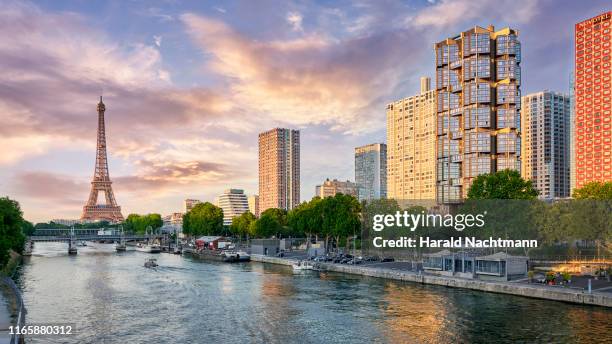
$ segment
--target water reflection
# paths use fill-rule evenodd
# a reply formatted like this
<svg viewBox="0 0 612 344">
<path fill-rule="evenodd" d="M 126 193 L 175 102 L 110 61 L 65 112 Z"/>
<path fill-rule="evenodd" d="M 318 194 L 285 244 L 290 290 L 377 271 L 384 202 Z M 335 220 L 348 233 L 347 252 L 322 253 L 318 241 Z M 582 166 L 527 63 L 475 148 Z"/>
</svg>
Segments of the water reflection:
<svg viewBox="0 0 612 344">
<path fill-rule="evenodd" d="M 69 338 L 31 338 L 30 343 L 137 343 L 160 342 L 194 343 L 217 342 L 288 343 L 407 343 L 490 342 L 588 342 L 612 340 L 609 327 L 612 322 L 612 312 L 607 309 L 440 287 L 409 284 L 366 277 L 318 272 L 293 273 L 291 267 L 253 263 L 249 264 L 227 264 L 201 261 L 168 254 L 157 255 L 159 267 L 155 269 L 143 268 L 146 254 L 132 251 L 116 254 L 111 245 L 96 245 L 80 249 L 77 257 L 68 257 L 64 244 L 37 244 L 33 256 L 21 271 L 20 281 L 28 311 L 28 321 L 32 323 L 57 322 L 77 323 L 77 334 Z"/>
</svg>

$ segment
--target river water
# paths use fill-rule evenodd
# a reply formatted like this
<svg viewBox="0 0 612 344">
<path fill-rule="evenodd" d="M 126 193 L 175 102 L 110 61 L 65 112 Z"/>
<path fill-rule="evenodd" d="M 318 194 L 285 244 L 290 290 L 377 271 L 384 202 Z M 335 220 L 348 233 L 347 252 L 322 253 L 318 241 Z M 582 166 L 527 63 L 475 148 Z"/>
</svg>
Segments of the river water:
<svg viewBox="0 0 612 344">
<path fill-rule="evenodd" d="M 22 267 L 19 280 L 28 312 L 28 324 L 71 323 L 76 325 L 75 334 L 65 337 L 31 337 L 27 343 L 355 343 L 513 343 L 518 342 L 581 343 L 612 342 L 612 311 L 606 308 L 581 306 L 512 296 L 408 283 L 333 273 L 306 272 L 294 273 L 290 267 L 255 263 L 228 264 L 203 261 L 167 254 L 154 254 L 160 266 L 155 269 L 143 268 L 144 259 L 152 255 L 134 251 L 115 253 L 112 245 L 97 244 L 87 247 L 81 247 L 77 256 L 67 256 L 65 243 L 37 243 L 33 255 Z"/>
</svg>

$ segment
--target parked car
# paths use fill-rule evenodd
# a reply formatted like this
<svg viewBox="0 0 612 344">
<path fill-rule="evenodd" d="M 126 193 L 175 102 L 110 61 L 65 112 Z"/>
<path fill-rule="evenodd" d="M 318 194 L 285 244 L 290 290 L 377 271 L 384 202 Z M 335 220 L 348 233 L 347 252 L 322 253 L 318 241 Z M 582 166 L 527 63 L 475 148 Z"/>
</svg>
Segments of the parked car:
<svg viewBox="0 0 612 344">
<path fill-rule="evenodd" d="M 342 258 L 340 262 L 342 264 L 346 264 L 352 259 L 346 258 Z"/>
<path fill-rule="evenodd" d="M 347 264 L 352 265 L 357 265 L 362 263 L 362 260 L 357 258 L 354 258 L 350 260 L 347 263 Z"/>
<path fill-rule="evenodd" d="M 381 260 L 381 262 L 394 262 L 395 259 L 392 257 L 383 257 Z"/>
</svg>

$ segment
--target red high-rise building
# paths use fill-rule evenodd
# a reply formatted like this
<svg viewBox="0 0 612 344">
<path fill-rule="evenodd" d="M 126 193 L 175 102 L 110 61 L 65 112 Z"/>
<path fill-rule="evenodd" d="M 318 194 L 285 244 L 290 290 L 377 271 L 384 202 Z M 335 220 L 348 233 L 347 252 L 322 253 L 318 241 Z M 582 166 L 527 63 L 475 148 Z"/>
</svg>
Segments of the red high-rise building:
<svg viewBox="0 0 612 344">
<path fill-rule="evenodd" d="M 575 107 L 574 140 L 575 160 L 572 167 L 575 171 L 575 187 L 579 188 L 590 181 L 612 181 L 612 139 L 611 90 L 612 86 L 611 73 L 611 46 L 612 12 L 608 12 L 576 24 L 575 29 Z"/>
</svg>

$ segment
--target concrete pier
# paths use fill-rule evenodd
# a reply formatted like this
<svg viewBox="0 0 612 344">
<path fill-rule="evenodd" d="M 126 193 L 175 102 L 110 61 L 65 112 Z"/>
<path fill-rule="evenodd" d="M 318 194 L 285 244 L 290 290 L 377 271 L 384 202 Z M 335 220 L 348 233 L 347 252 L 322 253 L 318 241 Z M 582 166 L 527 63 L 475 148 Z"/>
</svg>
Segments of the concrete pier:
<svg viewBox="0 0 612 344">
<path fill-rule="evenodd" d="M 516 282 L 494 282 L 453 277 L 439 276 L 427 274 L 418 274 L 414 272 L 388 269 L 380 267 L 372 267 L 325 263 L 318 263 L 322 270 L 396 280 L 444 286 L 448 287 L 461 288 L 512 295 L 566 302 L 607 307 L 612 307 L 612 293 L 595 292 L 591 293 L 584 291 L 558 287 L 553 287 L 537 284 L 524 284 Z M 251 255 L 252 261 L 284 265 L 292 265 L 296 260 L 258 255 Z"/>
</svg>

